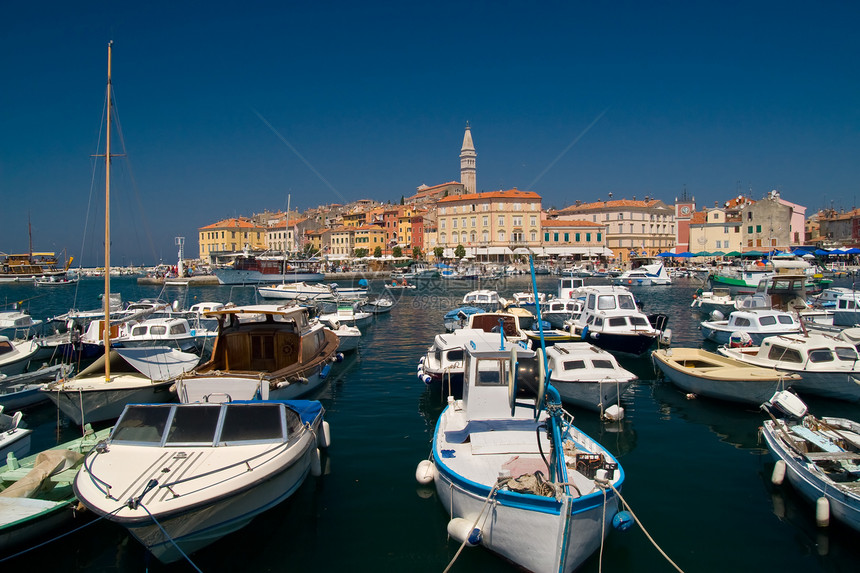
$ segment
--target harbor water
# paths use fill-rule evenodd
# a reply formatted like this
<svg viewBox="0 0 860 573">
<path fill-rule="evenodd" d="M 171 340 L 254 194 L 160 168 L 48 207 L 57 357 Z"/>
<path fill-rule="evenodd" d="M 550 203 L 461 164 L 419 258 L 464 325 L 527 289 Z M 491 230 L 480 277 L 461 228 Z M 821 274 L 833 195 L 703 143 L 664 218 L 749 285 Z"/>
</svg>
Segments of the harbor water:
<svg viewBox="0 0 860 573">
<path fill-rule="evenodd" d="M 331 426 L 332 444 L 324 458 L 325 475 L 308 479 L 295 495 L 280 506 L 258 517 L 249 525 L 190 557 L 202 571 L 443 571 L 460 546 L 446 536 L 447 515 L 432 487 L 418 485 L 414 477 L 417 463 L 428 457 L 435 424 L 446 400 L 439 386 L 428 387 L 416 377 L 417 362 L 436 334 L 443 332 L 442 315 L 458 305 L 472 284 L 432 282 L 400 295 L 393 310 L 364 329 L 360 350 L 334 366 L 330 381 L 319 394 Z M 856 571 L 860 556 L 857 533 L 835 522 L 826 530 L 815 526 L 814 511 L 788 484 L 773 486 L 770 481 L 773 464 L 757 432 L 765 415 L 757 409 L 699 398 L 693 399 L 657 376 L 649 356 L 619 359 L 640 378 L 621 400 L 627 414 L 622 422 L 602 423 L 594 412 L 570 408 L 577 425 L 616 455 L 627 474 L 622 494 L 642 526 L 666 554 L 684 571 Z M 161 565 L 119 526 L 101 520 L 3 564 L 6 569 L 85 571 L 193 571 L 189 562 Z M 103 281 L 84 278 L 77 287 L 38 288 L 27 284 L 7 284 L 0 287 L 0 303 L 18 302 L 36 318 L 47 318 L 70 310 L 98 308 Z M 689 306 L 699 284 L 695 279 L 678 279 L 672 286 L 639 288 L 634 291 L 649 313 L 667 313 L 674 346 L 703 346 L 698 317 Z M 621 572 L 674 570 L 637 525 L 626 532 L 614 532 L 580 570 Z M 111 287 L 127 301 L 157 297 L 186 306 L 205 301 L 259 303 L 254 287 L 160 287 L 138 285 L 133 277 L 113 278 Z M 49 404 L 26 411 L 25 421 L 33 430 L 33 451 L 73 438 L 78 432 Z M 457 559 L 451 571 L 516 571 L 516 567 L 480 548 L 466 548 Z M 811 413 L 860 419 L 857 405 L 821 399 L 808 399 Z M 505 296 L 532 289 L 528 276 L 516 276 L 486 286 Z M 537 277 L 540 291 L 555 293 L 556 277 Z M 381 293 L 383 281 L 373 280 L 370 290 Z"/>
</svg>

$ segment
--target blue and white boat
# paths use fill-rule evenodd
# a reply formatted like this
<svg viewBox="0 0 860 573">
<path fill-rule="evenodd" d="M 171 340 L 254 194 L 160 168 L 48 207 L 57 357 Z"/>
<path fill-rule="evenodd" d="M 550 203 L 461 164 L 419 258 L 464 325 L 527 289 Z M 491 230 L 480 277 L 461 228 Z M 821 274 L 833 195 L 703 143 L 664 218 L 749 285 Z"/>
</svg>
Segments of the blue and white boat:
<svg viewBox="0 0 860 573">
<path fill-rule="evenodd" d="M 748 345 L 759 346 L 766 337 L 771 336 L 794 334 L 801 333 L 801 324 L 793 313 L 769 309 L 761 309 L 759 310 L 737 310 L 731 313 L 726 320 L 703 321 L 700 326 L 704 337 L 721 345 L 732 343 L 732 338 L 741 336 L 743 340 L 748 340 Z"/>
<path fill-rule="evenodd" d="M 827 525 L 831 516 L 860 533 L 860 424 L 849 419 L 824 417 L 819 419 L 807 413 L 806 405 L 789 391 L 778 392 L 762 406 L 771 419 L 764 421 L 761 431 L 775 464 L 771 480 L 778 485 L 786 478 L 808 501 L 815 504 L 816 520 L 821 527 Z"/>
<path fill-rule="evenodd" d="M 109 437 L 88 454 L 74 482 L 74 491 L 83 504 L 93 512 L 123 526 L 163 563 L 175 561 L 248 524 L 255 516 L 287 499 L 300 487 L 309 473 L 321 475 L 319 447 L 328 447 L 329 433 L 323 418 L 324 411 L 319 401 L 242 401 L 219 403 L 173 404 L 134 404 L 126 407 Z"/>
<path fill-rule="evenodd" d="M 469 317 L 475 314 L 484 312 L 484 309 L 473 306 L 461 306 L 446 313 L 443 318 L 445 329 L 450 332 L 466 327 L 469 321 Z"/>
<path fill-rule="evenodd" d="M 619 276 L 611 279 L 612 284 L 631 287 L 640 286 L 651 286 L 670 285 L 672 281 L 662 263 L 655 263 L 653 264 L 643 265 L 635 269 L 624 272 Z"/>
<path fill-rule="evenodd" d="M 570 416 L 563 411 L 559 394 L 545 378 L 545 356 L 505 340 L 498 334 L 476 332 L 465 348 L 465 370 L 462 400 L 451 398 L 438 420 L 433 439 L 432 456 L 418 464 L 416 479 L 423 484 L 434 483 L 441 504 L 450 515 L 447 533 L 462 545 L 480 545 L 530 571 L 572 572 L 600 547 L 618 511 L 619 491 L 626 476 L 611 453 L 573 425 Z M 526 398 L 517 392 L 519 374 L 539 369 L 537 396 Z M 521 368 L 527 362 L 540 364 L 540 368 Z"/>
</svg>

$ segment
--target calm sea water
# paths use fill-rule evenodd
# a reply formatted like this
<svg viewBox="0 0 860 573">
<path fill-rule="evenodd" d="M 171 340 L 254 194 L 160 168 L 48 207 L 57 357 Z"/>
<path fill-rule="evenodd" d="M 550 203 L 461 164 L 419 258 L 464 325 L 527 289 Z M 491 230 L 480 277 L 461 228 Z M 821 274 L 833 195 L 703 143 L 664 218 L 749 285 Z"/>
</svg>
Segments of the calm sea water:
<svg viewBox="0 0 860 573">
<path fill-rule="evenodd" d="M 457 305 L 468 287 L 432 285 L 404 294 L 389 316 L 380 316 L 364 333 L 361 350 L 337 366 L 332 380 L 320 394 L 334 439 L 326 458 L 327 475 L 309 479 L 291 499 L 191 558 L 204 571 L 342 571 L 442 571 L 459 547 L 446 536 L 447 517 L 432 488 L 418 486 L 413 475 L 418 462 L 428 457 L 433 430 L 445 398 L 438 389 L 428 389 L 416 376 L 417 360 L 442 327 L 442 314 Z M 641 378 L 622 401 L 627 416 L 621 423 L 601 423 L 595 413 L 571 409 L 579 426 L 615 453 L 628 476 L 622 493 L 637 517 L 663 550 L 685 571 L 856 571 L 860 556 L 857 534 L 836 523 L 826 530 L 815 528 L 814 511 L 788 486 L 771 486 L 772 464 L 757 433 L 763 417 L 757 410 L 701 399 L 689 400 L 670 383 L 657 380 L 649 358 L 621 360 Z M 120 527 L 101 520 L 84 529 L 4 565 L 38 570 L 135 571 L 191 571 L 188 563 L 160 564 Z M 40 289 L 20 284 L 0 287 L 0 303 L 19 302 L 39 319 L 72 309 L 98 308 L 103 282 L 90 279 L 73 288 Z M 668 313 L 676 346 L 702 346 L 697 317 L 688 306 L 699 283 L 691 280 L 670 286 L 636 290 L 647 311 Z M 613 532 L 603 549 L 602 566 L 605 571 L 673 571 L 638 527 L 624 533 Z M 187 305 L 204 301 L 255 303 L 255 289 L 246 287 L 161 288 L 138 286 L 133 278 L 117 278 L 111 285 L 126 301 L 159 297 Z M 34 431 L 34 449 L 55 444 L 58 432 L 58 414 L 51 405 L 28 411 L 25 419 Z M 460 554 L 453 571 L 515 571 L 514 566 L 482 549 L 473 547 Z M 828 400 L 808 400 L 812 413 L 858 418 L 857 406 Z M 504 295 L 531 289 L 528 277 L 515 277 L 493 286 Z M 556 278 L 540 277 L 539 289 L 554 294 Z M 60 439 L 74 438 L 75 429 L 59 421 Z M 580 570 L 600 571 L 600 560 L 596 553 Z M 381 290 L 382 281 L 374 281 L 371 290 Z"/>
</svg>

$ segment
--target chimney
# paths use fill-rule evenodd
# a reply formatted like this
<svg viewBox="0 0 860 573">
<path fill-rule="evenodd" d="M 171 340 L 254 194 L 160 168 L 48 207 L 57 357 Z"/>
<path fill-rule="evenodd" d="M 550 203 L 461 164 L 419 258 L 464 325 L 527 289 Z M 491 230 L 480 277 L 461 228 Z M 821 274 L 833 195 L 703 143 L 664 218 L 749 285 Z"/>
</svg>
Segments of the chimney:
<svg viewBox="0 0 860 573">
<path fill-rule="evenodd" d="M 636 201 L 636 197 L 637 196 L 633 195 L 632 200 L 635 201 Z"/>
<path fill-rule="evenodd" d="M 576 200 L 575 203 L 576 206 L 580 206 L 582 202 L 580 201 L 582 200 Z"/>
</svg>

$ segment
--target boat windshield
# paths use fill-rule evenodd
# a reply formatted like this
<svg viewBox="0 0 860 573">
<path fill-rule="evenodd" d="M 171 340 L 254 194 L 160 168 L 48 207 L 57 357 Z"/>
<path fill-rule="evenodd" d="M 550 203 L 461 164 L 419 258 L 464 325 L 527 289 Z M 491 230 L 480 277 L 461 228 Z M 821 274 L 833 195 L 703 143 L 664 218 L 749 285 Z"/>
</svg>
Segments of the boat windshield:
<svg viewBox="0 0 860 573">
<path fill-rule="evenodd" d="M 611 310 L 616 308 L 616 303 L 614 295 L 602 295 L 598 297 L 598 310 Z"/>
<path fill-rule="evenodd" d="M 477 378 L 475 382 L 479 386 L 498 386 L 507 384 L 507 380 L 505 376 L 507 361 L 494 359 L 482 359 L 478 361 L 476 374 Z"/>
<path fill-rule="evenodd" d="M 844 347 L 838 347 L 834 349 L 836 355 L 839 360 L 844 361 L 856 361 L 859 357 L 857 352 L 854 348 Z"/>
<path fill-rule="evenodd" d="M 629 310 L 635 310 L 636 306 L 634 298 L 630 295 L 619 295 L 618 298 L 618 302 L 619 308 Z"/>
</svg>

